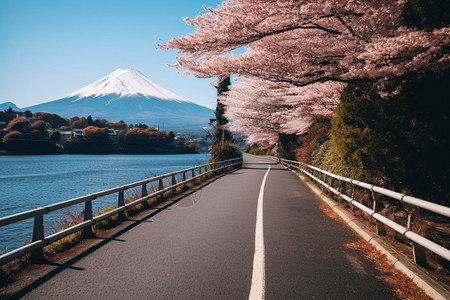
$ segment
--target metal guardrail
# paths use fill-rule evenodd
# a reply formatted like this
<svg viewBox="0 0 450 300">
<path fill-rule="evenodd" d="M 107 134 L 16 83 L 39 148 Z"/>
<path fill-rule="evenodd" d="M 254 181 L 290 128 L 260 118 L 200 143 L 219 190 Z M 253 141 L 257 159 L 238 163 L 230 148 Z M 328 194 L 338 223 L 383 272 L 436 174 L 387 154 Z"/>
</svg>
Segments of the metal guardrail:
<svg viewBox="0 0 450 300">
<path fill-rule="evenodd" d="M 401 202 L 407 206 L 413 206 L 450 218 L 450 207 L 448 207 L 410 196 L 367 183 L 334 174 L 310 165 L 296 161 L 289 160 L 266 156 L 261 156 L 273 162 L 277 162 L 291 169 L 297 169 L 316 182 L 345 201 L 361 210 L 375 219 L 376 223 L 377 235 L 385 235 L 384 225 L 386 225 L 404 236 L 412 242 L 414 258 L 415 263 L 422 266 L 427 266 L 427 263 L 424 248 L 429 250 L 447 260 L 450 261 L 450 250 L 416 233 L 411 230 L 411 210 L 408 211 L 407 227 L 390 220 L 376 211 L 379 207 L 380 195 L 382 195 Z M 366 206 L 354 199 L 355 186 L 368 190 L 371 194 L 373 203 L 372 208 Z M 351 197 L 342 192 L 342 183 L 350 183 L 353 187 L 353 191 Z M 328 177 L 331 181 L 336 180 L 340 183 L 338 188 L 333 187 L 333 181 L 329 185 L 317 176 Z M 252 157 L 262 157 L 260 156 L 249 155 Z"/>
<path fill-rule="evenodd" d="M 175 172 L 169 173 L 121 186 L 61 202 L 0 218 L 0 227 L 27 219 L 34 218 L 32 242 L 26 245 L 1 255 L 0 258 L 0 266 L 12 260 L 31 252 L 34 259 L 39 259 L 43 258 L 43 247 L 78 231 L 83 230 L 83 236 L 88 237 L 93 237 L 92 226 L 95 224 L 118 213 L 119 219 L 125 219 L 125 210 L 135 206 L 141 203 L 146 204 L 146 201 L 198 178 L 208 173 L 222 170 L 242 163 L 242 158 L 237 158 L 229 160 L 205 164 Z M 78 204 L 85 203 L 84 216 L 83 222 L 48 236 L 44 236 L 44 215 L 57 210 Z M 93 216 L 92 205 L 92 201 L 98 198 L 109 195 L 118 193 L 118 203 L 117 208 L 99 216 Z M 142 187 L 141 198 L 125 204 L 124 191 L 138 186 Z M 158 181 L 158 191 L 150 194 L 147 193 L 147 184 L 151 183 Z M 163 179 L 171 177 L 171 185 L 164 187 Z M 182 174 L 182 180 L 177 183 L 175 175 Z"/>
</svg>

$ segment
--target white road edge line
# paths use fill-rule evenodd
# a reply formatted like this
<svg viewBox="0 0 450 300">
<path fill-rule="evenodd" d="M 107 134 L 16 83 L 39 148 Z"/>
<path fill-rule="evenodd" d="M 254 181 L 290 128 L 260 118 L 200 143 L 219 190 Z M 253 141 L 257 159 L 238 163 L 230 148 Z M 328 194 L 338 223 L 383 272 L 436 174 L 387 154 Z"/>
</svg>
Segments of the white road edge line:
<svg viewBox="0 0 450 300">
<path fill-rule="evenodd" d="M 256 223 L 255 238 L 255 251 L 253 263 L 253 268 L 251 288 L 249 298 L 249 300 L 259 300 L 265 298 L 265 249 L 264 245 L 263 224 L 263 203 L 265 183 L 270 170 L 270 165 L 268 165 L 268 169 L 264 177 L 261 185 L 259 194 L 258 198 L 257 213 Z"/>
</svg>

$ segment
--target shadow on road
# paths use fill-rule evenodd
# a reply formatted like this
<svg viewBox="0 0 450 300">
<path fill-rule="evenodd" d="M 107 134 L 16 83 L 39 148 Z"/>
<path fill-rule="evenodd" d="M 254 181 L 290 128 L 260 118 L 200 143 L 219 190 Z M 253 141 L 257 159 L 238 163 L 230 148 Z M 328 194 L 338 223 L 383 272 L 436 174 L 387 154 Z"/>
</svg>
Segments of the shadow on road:
<svg viewBox="0 0 450 300">
<path fill-rule="evenodd" d="M 82 272 L 85 268 L 80 268 L 73 266 L 75 264 L 104 246 L 111 242 L 117 241 L 122 242 L 126 242 L 125 240 L 119 239 L 120 236 L 144 222 L 152 222 L 149 219 L 179 202 L 188 197 L 226 175 L 232 174 L 240 169 L 238 169 L 233 172 L 220 175 L 190 191 L 174 200 L 166 201 L 164 206 L 154 209 L 156 210 L 139 219 L 127 220 L 124 222 L 131 222 L 131 224 L 127 224 L 124 228 L 113 234 L 109 237 L 105 238 L 100 237 L 92 239 L 100 242 L 92 246 L 64 263 L 60 263 L 47 261 L 41 264 L 51 266 L 55 266 L 56 268 L 50 271 L 30 284 L 16 292 L 8 294 L 0 295 L 0 299 L 17 299 L 21 298 L 53 278 L 65 270 L 70 269 Z"/>
</svg>

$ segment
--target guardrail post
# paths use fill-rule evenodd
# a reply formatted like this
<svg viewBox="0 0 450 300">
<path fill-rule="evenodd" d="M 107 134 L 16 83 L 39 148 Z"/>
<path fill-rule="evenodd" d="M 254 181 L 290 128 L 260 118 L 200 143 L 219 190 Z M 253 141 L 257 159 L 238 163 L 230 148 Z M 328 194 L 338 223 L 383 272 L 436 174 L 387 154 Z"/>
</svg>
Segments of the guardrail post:
<svg viewBox="0 0 450 300">
<path fill-rule="evenodd" d="M 172 186 L 176 185 L 177 183 L 175 176 L 175 174 L 172 174 L 172 181 L 171 179 Z M 176 192 L 176 188 L 173 188 L 172 191 L 173 194 L 177 193 Z"/>
<path fill-rule="evenodd" d="M 92 209 L 92 200 L 90 200 L 85 202 L 84 217 L 84 221 L 86 221 L 91 220 L 93 216 Z M 95 235 L 92 230 L 92 226 L 90 226 L 83 229 L 82 234 L 83 237 L 86 238 L 90 238 L 95 237 Z"/>
<path fill-rule="evenodd" d="M 412 246 L 413 250 L 414 260 L 417 265 L 424 267 L 428 267 L 425 250 L 422 246 L 414 242 L 412 242 Z"/>
<path fill-rule="evenodd" d="M 330 183 L 329 184 L 330 188 L 334 188 L 334 186 L 333 186 L 335 182 L 335 180 L 332 176 L 330 179 Z"/>
<path fill-rule="evenodd" d="M 183 172 L 182 175 L 182 181 L 186 181 L 186 172 Z"/>
<path fill-rule="evenodd" d="M 416 264 L 422 267 L 428 267 L 425 250 L 424 247 L 412 241 L 411 243 L 413 252 L 414 260 Z M 402 201 L 406 206 L 406 209 L 408 213 L 407 225 L 407 229 L 410 230 L 411 228 L 412 211 L 409 206 L 408 206 Z"/>
<path fill-rule="evenodd" d="M 145 183 L 142 185 L 141 196 L 142 198 L 147 196 L 148 195 L 147 186 Z M 145 208 L 148 208 L 148 205 L 147 200 L 142 202 L 142 206 Z"/>
<path fill-rule="evenodd" d="M 159 191 L 164 189 L 163 181 L 161 177 L 159 180 L 158 187 L 158 189 Z"/>
<path fill-rule="evenodd" d="M 118 207 L 123 207 L 125 205 L 124 198 L 124 191 L 120 191 L 119 193 L 118 200 Z M 119 212 L 118 217 L 119 220 L 121 221 L 126 219 L 124 210 L 123 212 Z"/>
<path fill-rule="evenodd" d="M 190 178 L 194 178 L 195 176 L 195 169 L 192 169 L 192 177 Z"/>
<path fill-rule="evenodd" d="M 341 206 L 342 203 L 342 195 L 344 192 L 344 182 L 341 180 L 339 180 L 339 185 L 338 189 L 339 193 L 338 202 Z"/>
<path fill-rule="evenodd" d="M 373 210 L 374 212 L 378 212 L 378 204 L 380 201 L 380 195 L 376 193 L 371 189 L 371 191 L 373 202 Z M 386 234 L 386 232 L 384 224 L 377 220 L 376 221 L 376 229 L 377 235 L 381 236 L 385 236 Z"/>
<path fill-rule="evenodd" d="M 172 185 L 176 185 L 177 182 L 176 181 L 175 174 L 172 174 Z"/>
<path fill-rule="evenodd" d="M 32 241 L 33 242 L 44 239 L 43 217 L 43 214 L 34 217 L 34 223 Z M 30 261 L 37 262 L 39 262 L 45 260 L 43 252 L 43 247 L 32 252 L 31 253 L 30 257 Z"/>
<path fill-rule="evenodd" d="M 351 200 L 355 200 L 356 186 L 352 183 L 351 182 L 352 188 Z M 355 209 L 356 209 L 354 205 L 349 205 L 351 210 L 352 210 L 352 212 L 355 216 Z"/>
</svg>

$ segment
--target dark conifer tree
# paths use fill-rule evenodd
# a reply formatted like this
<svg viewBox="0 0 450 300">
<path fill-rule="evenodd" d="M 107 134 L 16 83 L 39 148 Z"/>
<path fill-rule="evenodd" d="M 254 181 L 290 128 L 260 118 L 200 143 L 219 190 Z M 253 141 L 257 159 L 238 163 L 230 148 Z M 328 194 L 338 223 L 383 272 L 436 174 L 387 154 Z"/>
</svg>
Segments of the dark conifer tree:
<svg viewBox="0 0 450 300">
<path fill-rule="evenodd" d="M 217 90 L 217 96 L 218 94 L 217 104 L 215 112 L 216 120 L 215 118 L 216 124 L 213 133 L 213 144 L 221 143 L 223 142 L 232 141 L 232 135 L 230 131 L 224 128 L 224 127 L 228 122 L 227 118 L 224 116 L 226 108 L 219 100 L 219 96 L 223 93 L 227 92 L 230 89 L 228 88 L 231 84 L 230 77 L 227 77 L 218 83 Z"/>
<path fill-rule="evenodd" d="M 94 122 L 90 114 L 87 118 L 87 122 L 88 126 L 93 126 L 94 124 Z"/>
</svg>

